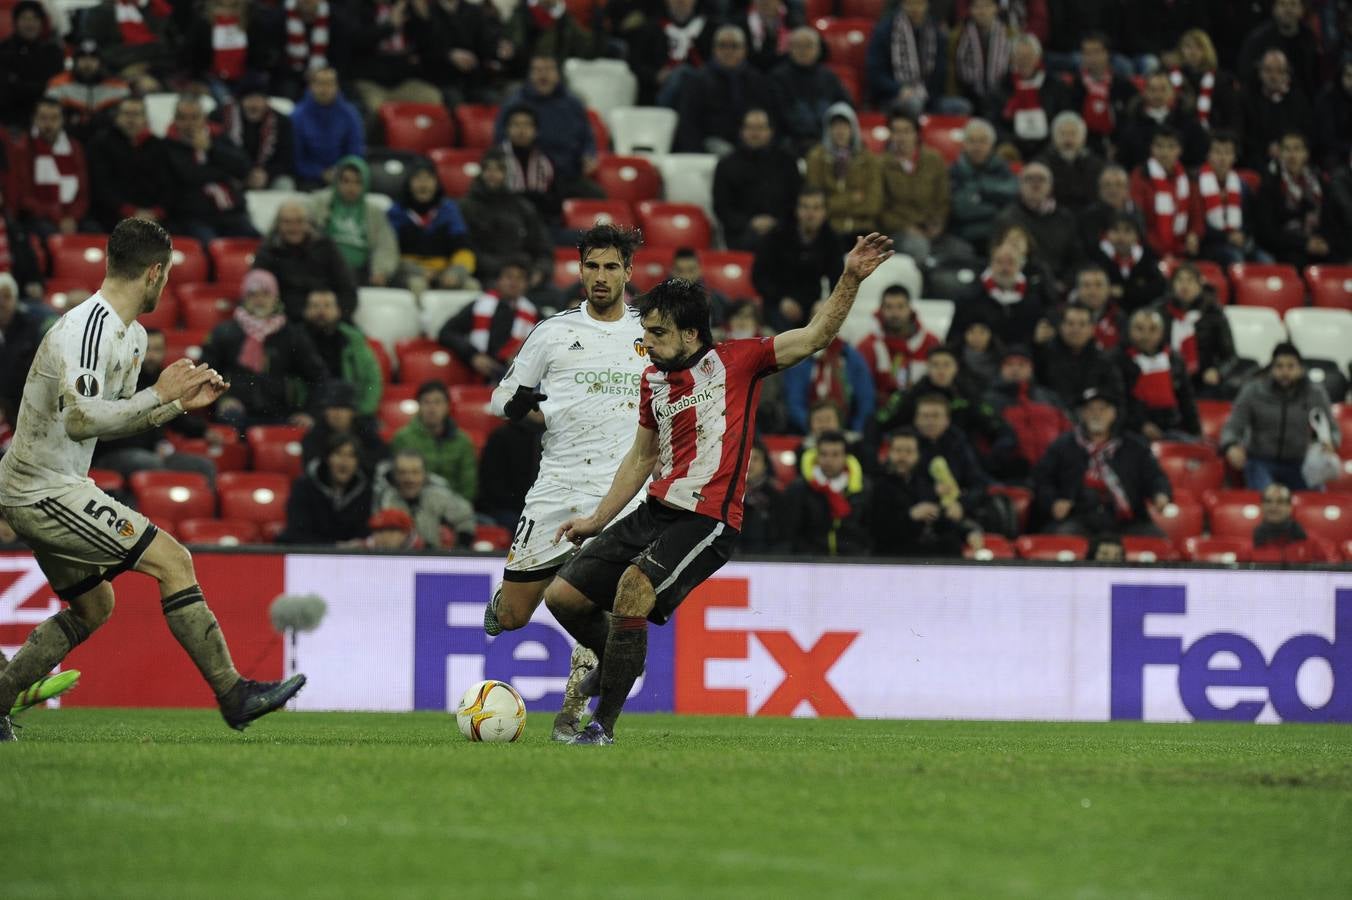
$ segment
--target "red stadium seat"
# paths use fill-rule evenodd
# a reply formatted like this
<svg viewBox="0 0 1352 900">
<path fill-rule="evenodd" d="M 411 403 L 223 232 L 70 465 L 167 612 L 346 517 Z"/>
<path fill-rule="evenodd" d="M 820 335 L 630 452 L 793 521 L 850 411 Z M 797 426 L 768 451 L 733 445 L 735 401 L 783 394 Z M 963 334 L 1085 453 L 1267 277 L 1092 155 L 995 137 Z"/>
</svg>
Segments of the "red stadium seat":
<svg viewBox="0 0 1352 900">
<path fill-rule="evenodd" d="M 717 291 L 733 301 L 757 298 L 757 294 L 750 277 L 755 256 L 750 252 L 705 250 L 699 253 L 704 284 L 712 291 Z"/>
<path fill-rule="evenodd" d="M 604 191 L 608 199 L 626 201 L 632 204 L 659 199 L 662 195 L 663 185 L 661 174 L 653 163 L 646 158 L 637 156 L 605 155 L 599 158 L 597 168 L 591 177 Z"/>
<path fill-rule="evenodd" d="M 1162 509 L 1152 512 L 1152 520 L 1176 546 L 1181 546 L 1187 538 L 1201 535 L 1204 531 L 1204 506 L 1189 493 L 1184 491 L 1176 491 L 1174 499 Z"/>
<path fill-rule="evenodd" d="M 387 101 L 379 106 L 378 115 L 384 132 L 385 144 L 388 148 L 424 154 L 434 148 L 450 146 L 455 143 L 455 127 L 445 107 L 439 104 L 431 104 L 395 101 Z"/>
<path fill-rule="evenodd" d="M 835 0 L 805 0 L 804 7 L 804 15 L 807 21 L 814 21 L 820 18 L 833 16 L 835 11 Z"/>
<path fill-rule="evenodd" d="M 170 275 L 171 281 L 175 283 L 199 283 L 210 280 L 210 265 L 209 260 L 200 243 L 195 238 L 184 235 L 174 235 L 173 239 L 172 264 Z"/>
<path fill-rule="evenodd" d="M 88 475 L 93 481 L 96 487 L 105 492 L 123 491 L 126 485 L 125 479 L 119 472 L 107 469 L 91 468 Z"/>
<path fill-rule="evenodd" d="M 215 514 L 216 497 L 206 484 L 195 484 L 186 481 L 178 484 L 153 483 L 143 486 L 136 491 L 137 506 L 142 513 L 156 523 L 163 523 L 172 528 L 181 519 L 210 517 Z"/>
<path fill-rule="evenodd" d="M 1305 268 L 1305 278 L 1312 295 L 1314 306 L 1340 308 L 1352 310 L 1352 266 L 1321 266 L 1317 265 Z"/>
<path fill-rule="evenodd" d="M 1018 528 L 1021 532 L 1027 528 L 1033 497 L 1032 491 L 1024 487 L 1008 485 L 994 485 L 988 488 L 988 495 L 1000 495 L 1009 499 L 1014 509 L 1017 518 Z"/>
<path fill-rule="evenodd" d="M 826 67 L 835 74 L 851 103 L 856 108 L 862 105 L 863 98 L 862 89 L 862 79 L 860 71 L 849 64 L 835 63 L 829 63 Z"/>
<path fill-rule="evenodd" d="M 587 108 L 587 115 L 598 153 L 608 153 L 611 149 L 610 134 L 607 126 L 602 116 L 595 109 Z"/>
<path fill-rule="evenodd" d="M 261 539 L 261 533 L 257 524 L 251 521 L 243 520 L 204 518 L 183 519 L 177 525 L 176 536 L 185 543 L 211 545 L 230 546 L 259 543 Z"/>
<path fill-rule="evenodd" d="M 178 328 L 180 324 L 182 300 L 181 295 L 181 289 L 193 286 L 185 284 L 178 287 L 166 286 L 159 299 L 154 310 L 138 316 L 138 321 L 147 329 L 153 328 L 165 331 Z"/>
<path fill-rule="evenodd" d="M 1124 550 L 1128 561 L 1146 563 L 1165 562 L 1177 560 L 1178 555 L 1174 545 L 1168 538 L 1149 536 L 1123 536 L 1122 541 Z"/>
<path fill-rule="evenodd" d="M 208 243 L 208 252 L 213 267 L 215 281 L 230 284 L 237 284 L 242 282 L 244 275 L 252 269 L 258 248 L 261 242 L 255 238 L 218 238 Z"/>
<path fill-rule="evenodd" d="M 1206 283 L 1214 288 L 1218 302 L 1223 305 L 1229 303 L 1231 295 L 1231 286 L 1224 269 L 1218 264 L 1211 260 L 1186 260 L 1197 269 Z M 1166 257 L 1159 266 L 1167 278 L 1172 278 L 1173 273 L 1183 261 L 1172 257 Z"/>
<path fill-rule="evenodd" d="M 76 302 L 85 299 L 98 290 L 101 280 L 90 282 L 83 278 L 53 278 L 46 279 L 44 287 L 44 303 L 57 313 L 63 313 L 74 306 Z"/>
<path fill-rule="evenodd" d="M 571 229 L 586 230 L 595 225 L 617 225 L 633 227 L 637 224 L 637 219 L 628 201 L 624 200 L 603 200 L 571 198 L 563 201 L 562 207 L 564 226 Z M 570 250 L 575 256 L 577 251 Z"/>
<path fill-rule="evenodd" d="M 659 283 L 669 277 L 674 257 L 675 245 L 669 246 L 644 246 L 636 250 L 633 260 L 631 278 L 631 282 L 638 291 L 643 292 L 650 290 Z"/>
<path fill-rule="evenodd" d="M 763 435 L 760 442 L 765 446 L 772 471 L 781 488 L 786 487 L 795 480 L 798 474 L 797 465 L 797 457 L 803 440 L 800 436 L 779 435 Z"/>
<path fill-rule="evenodd" d="M 95 290 L 102 283 L 106 268 L 106 235 L 80 234 L 67 235 L 55 234 L 47 238 L 47 248 L 51 258 L 52 275 L 56 278 L 78 280 Z"/>
<path fill-rule="evenodd" d="M 181 301 L 181 315 L 186 328 L 193 330 L 204 330 L 209 331 L 217 325 L 232 318 L 237 304 L 233 297 L 238 292 L 226 293 L 230 285 L 204 284 L 186 285 L 184 289 L 191 289 Z"/>
<path fill-rule="evenodd" d="M 1341 436 L 1341 440 L 1339 452 L 1343 458 L 1352 458 L 1352 403 L 1333 403 L 1332 408 L 1337 421 Z"/>
<path fill-rule="evenodd" d="M 271 425 L 267 426 L 254 426 L 247 429 L 246 438 L 253 460 L 253 467 L 256 471 L 280 473 L 292 477 L 299 475 L 303 468 L 301 442 L 307 430 L 303 427 L 288 425 Z"/>
<path fill-rule="evenodd" d="M 1342 557 L 1345 561 L 1352 562 L 1352 541 L 1348 541 L 1342 545 L 1340 549 L 1341 551 Z"/>
<path fill-rule="evenodd" d="M 1305 286 L 1295 268 L 1287 265 L 1271 264 L 1238 263 L 1230 266 L 1229 273 L 1235 289 L 1235 302 L 1240 305 L 1265 306 L 1282 313 L 1289 309 L 1303 306 L 1305 302 Z"/>
<path fill-rule="evenodd" d="M 1083 537 L 1075 535 L 1048 535 L 1038 534 L 1019 536 L 1015 542 L 1015 547 L 1020 557 L 1026 559 L 1052 561 L 1084 560 L 1088 550 L 1088 541 Z"/>
<path fill-rule="evenodd" d="M 393 368 L 389 355 L 381 341 L 367 337 L 367 344 L 372 350 L 380 369 L 383 383 L 388 386 L 393 379 Z"/>
<path fill-rule="evenodd" d="M 436 341 L 426 338 L 415 338 L 399 342 L 396 346 L 396 356 L 399 361 L 399 376 L 402 383 L 416 385 L 429 381 L 440 381 L 446 385 L 483 383 L 481 377 Z"/>
<path fill-rule="evenodd" d="M 1259 192 L 1262 182 L 1262 174 L 1257 170 L 1242 168 L 1236 168 L 1236 173 L 1250 193 L 1255 195 Z"/>
<path fill-rule="evenodd" d="M 488 436 L 505 421 L 492 413 L 489 406 L 493 389 L 491 385 L 456 385 L 449 388 L 450 402 L 450 413 L 456 424 L 466 432 L 480 449 Z"/>
<path fill-rule="evenodd" d="M 648 200 L 638 204 L 638 211 L 642 225 L 645 241 L 654 246 L 679 247 L 690 247 L 697 250 L 710 248 L 712 233 L 712 227 L 703 209 L 695 204 L 675 203 Z"/>
<path fill-rule="evenodd" d="M 454 117 L 459 135 L 459 146 L 484 150 L 493 146 L 493 131 L 498 109 L 495 105 L 470 104 L 460 104 L 454 110 Z"/>
<path fill-rule="evenodd" d="M 599 0 L 565 0 L 565 7 L 575 20 L 584 28 L 592 28 L 592 19 Z"/>
<path fill-rule="evenodd" d="M 1202 445 L 1177 442 L 1157 442 L 1151 446 L 1158 462 L 1173 486 L 1189 489 L 1198 495 L 1208 490 L 1217 490 L 1223 486 L 1225 474 L 1225 464 L 1212 448 Z"/>
<path fill-rule="evenodd" d="M 1297 492 L 1294 497 L 1294 516 L 1309 537 L 1337 545 L 1352 539 L 1352 495 L 1340 493 Z"/>
<path fill-rule="evenodd" d="M 512 533 L 506 528 L 501 526 L 481 524 L 476 527 L 474 539 L 473 549 L 481 552 L 492 551 L 501 551 L 510 547 L 512 540 Z"/>
<path fill-rule="evenodd" d="M 862 111 L 857 114 L 864 144 L 874 153 L 883 153 L 890 138 L 890 134 L 886 115 L 880 112 L 870 111 Z"/>
<path fill-rule="evenodd" d="M 579 280 L 580 274 L 580 265 L 577 251 L 570 247 L 554 247 L 554 264 L 553 285 L 561 289 L 567 289 Z"/>
<path fill-rule="evenodd" d="M 823 17 L 814 21 L 812 25 L 818 31 L 827 50 L 827 60 L 831 63 L 849 66 L 859 71 L 863 70 L 866 61 L 869 38 L 875 23 L 867 18 L 841 18 Z"/>
<path fill-rule="evenodd" d="M 1214 537 L 1234 538 L 1251 542 L 1253 533 L 1261 519 L 1261 498 L 1256 498 L 1218 500 L 1210 509 L 1210 534 Z"/>
<path fill-rule="evenodd" d="M 1213 538 L 1193 537 L 1185 541 L 1185 554 L 1188 560 L 1195 562 L 1225 563 L 1230 564 L 1249 561 L 1252 550 L 1251 538 Z"/>
<path fill-rule="evenodd" d="M 199 455 L 205 456 L 213 462 L 218 473 L 246 471 L 249 467 L 250 461 L 250 451 L 246 443 L 223 443 L 221 444 L 208 444 Z M 184 449 L 179 452 L 190 452 Z"/>
<path fill-rule="evenodd" d="M 841 17 L 868 19 L 876 21 L 881 18 L 888 4 L 885 0 L 840 0 L 839 9 Z"/>
<path fill-rule="evenodd" d="M 291 479 L 281 473 L 267 472 L 231 472 L 218 475 L 218 493 L 221 509 L 221 518 L 247 520 L 261 525 L 284 522 L 286 504 L 289 494 Z"/>
<path fill-rule="evenodd" d="M 1232 407 L 1232 402 L 1219 400 L 1198 399 L 1196 402 L 1203 435 L 1208 444 L 1214 447 L 1219 446 L 1221 432 L 1230 414 Z"/>
<path fill-rule="evenodd" d="M 132 474 L 129 480 L 130 487 L 135 495 L 148 488 L 167 486 L 184 486 L 201 489 L 210 489 L 207 477 L 200 472 L 163 470 L 142 470 Z"/>
<path fill-rule="evenodd" d="M 195 362 L 201 359 L 201 348 L 207 337 L 208 333 L 205 329 L 179 329 L 165 331 L 166 349 L 166 365 L 180 358 L 187 358 Z"/>
<path fill-rule="evenodd" d="M 985 533 L 983 537 L 983 548 L 975 550 L 969 547 L 964 549 L 963 554 L 964 558 L 980 561 L 985 561 L 1001 559 L 1012 559 L 1016 557 L 1015 548 L 1004 536 L 994 533 Z"/>
<path fill-rule="evenodd" d="M 947 164 L 952 165 L 962 152 L 963 132 L 969 120 L 968 116 L 940 115 L 925 116 L 921 124 L 921 142 L 937 151 Z"/>
<path fill-rule="evenodd" d="M 481 149 L 464 149 L 440 147 L 430 151 L 428 155 L 435 165 L 442 188 L 449 197 L 458 198 L 465 196 L 481 170 L 480 163 L 483 153 Z"/>
<path fill-rule="evenodd" d="M 406 425 L 417 413 L 418 405 L 415 397 L 416 385 L 392 385 L 383 393 L 376 416 L 384 429 L 388 429 L 391 433 Z"/>
</svg>

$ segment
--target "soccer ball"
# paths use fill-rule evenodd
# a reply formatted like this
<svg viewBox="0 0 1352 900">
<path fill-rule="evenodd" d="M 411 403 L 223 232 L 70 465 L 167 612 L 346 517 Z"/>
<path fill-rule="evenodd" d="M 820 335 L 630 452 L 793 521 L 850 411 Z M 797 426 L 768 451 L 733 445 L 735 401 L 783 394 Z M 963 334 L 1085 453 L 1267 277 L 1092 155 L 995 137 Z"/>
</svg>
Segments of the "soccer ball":
<svg viewBox="0 0 1352 900">
<path fill-rule="evenodd" d="M 486 680 L 471 686 L 462 696 L 456 715 L 457 724 L 462 734 L 471 742 L 512 742 L 518 740 L 524 729 L 526 714 L 524 700 L 516 690 L 507 683 L 494 680 Z"/>
</svg>

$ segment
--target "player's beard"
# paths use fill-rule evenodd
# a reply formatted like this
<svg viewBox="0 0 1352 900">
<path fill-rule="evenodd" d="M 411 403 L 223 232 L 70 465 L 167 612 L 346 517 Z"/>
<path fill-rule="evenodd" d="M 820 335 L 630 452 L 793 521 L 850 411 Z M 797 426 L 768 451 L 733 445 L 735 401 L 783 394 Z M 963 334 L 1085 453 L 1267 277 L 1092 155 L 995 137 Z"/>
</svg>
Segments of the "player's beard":
<svg viewBox="0 0 1352 900">
<path fill-rule="evenodd" d="M 667 372 L 678 371 L 685 368 L 691 355 L 690 352 L 680 353 L 668 360 L 662 360 L 654 356 L 650 351 L 649 358 L 654 367 L 660 371 Z"/>
<path fill-rule="evenodd" d="M 138 314 L 144 314 L 152 312 L 156 309 L 167 283 L 167 277 L 163 277 L 147 287 L 143 295 L 140 312 Z"/>
<path fill-rule="evenodd" d="M 595 285 L 592 290 L 588 292 L 588 301 L 590 306 L 599 313 L 607 312 L 618 302 L 622 302 L 624 290 L 622 285 L 617 293 L 606 286 L 606 292 L 598 298 L 595 292 Z"/>
</svg>

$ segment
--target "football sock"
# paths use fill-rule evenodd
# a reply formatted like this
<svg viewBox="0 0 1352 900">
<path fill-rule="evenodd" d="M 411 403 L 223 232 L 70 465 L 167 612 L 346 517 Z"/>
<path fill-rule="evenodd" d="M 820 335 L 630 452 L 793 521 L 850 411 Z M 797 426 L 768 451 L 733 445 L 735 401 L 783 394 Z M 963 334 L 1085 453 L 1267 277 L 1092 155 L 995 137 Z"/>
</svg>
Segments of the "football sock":
<svg viewBox="0 0 1352 900">
<path fill-rule="evenodd" d="M 7 656 L 0 650 L 0 673 L 2 673 L 9 664 L 9 660 Z"/>
<path fill-rule="evenodd" d="M 228 647 L 215 616 L 206 604 L 200 586 L 194 585 L 162 598 L 162 611 L 169 627 L 175 638 L 191 658 L 218 698 L 224 695 L 239 681 L 241 677 L 233 665 Z"/>
<path fill-rule="evenodd" d="M 606 611 L 598 607 L 589 607 L 586 612 L 575 614 L 570 611 L 559 611 L 551 610 L 559 624 L 581 645 L 595 652 L 599 660 L 604 658 L 607 643 L 611 629 L 611 615 Z"/>
<path fill-rule="evenodd" d="M 49 672 L 76 646 L 88 638 L 93 631 L 68 607 L 39 624 L 0 675 L 0 711 L 8 712 L 21 692 Z"/>
<path fill-rule="evenodd" d="M 601 692 L 594 718 L 610 734 L 633 685 L 644 669 L 647 649 L 647 620 L 643 617 L 612 616 L 610 634 L 606 643 L 605 665 L 601 669 Z"/>
</svg>

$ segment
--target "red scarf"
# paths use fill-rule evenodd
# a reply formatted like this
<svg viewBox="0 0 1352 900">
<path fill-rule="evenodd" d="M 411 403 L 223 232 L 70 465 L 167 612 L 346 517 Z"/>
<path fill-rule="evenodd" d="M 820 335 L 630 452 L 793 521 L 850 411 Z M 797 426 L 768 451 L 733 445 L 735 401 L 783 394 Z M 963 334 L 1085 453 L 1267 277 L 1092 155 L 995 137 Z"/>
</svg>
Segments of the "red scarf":
<svg viewBox="0 0 1352 900">
<path fill-rule="evenodd" d="M 1132 272 L 1139 263 L 1143 256 L 1143 247 L 1138 243 L 1133 245 L 1129 252 L 1125 254 L 1119 253 L 1113 244 L 1104 237 L 1100 242 L 1099 247 L 1103 254 L 1112 261 L 1117 268 L 1121 279 L 1125 281 L 1130 278 Z"/>
<path fill-rule="evenodd" d="M 1188 204 L 1190 189 L 1188 177 L 1181 163 L 1176 162 L 1171 173 L 1166 173 L 1163 167 L 1152 157 L 1146 161 L 1146 172 L 1151 182 L 1154 197 L 1149 224 L 1159 247 L 1166 253 L 1182 254 L 1183 248 L 1183 238 L 1187 234 L 1189 225 Z"/>
<path fill-rule="evenodd" d="M 1196 111 L 1198 119 L 1203 128 L 1210 130 L 1210 116 L 1213 106 L 1213 97 L 1216 80 L 1214 72 L 1209 71 L 1202 74 L 1197 86 Z"/>
<path fill-rule="evenodd" d="M 1081 113 L 1090 134 L 1102 136 L 1111 135 L 1115 127 L 1115 114 L 1111 101 L 1112 73 L 1096 79 L 1087 72 L 1081 72 L 1081 82 L 1085 90 L 1085 97 Z"/>
<path fill-rule="evenodd" d="M 169 16 L 173 10 L 165 0 L 144 0 L 138 3 L 134 0 L 117 0 L 115 12 L 122 43 L 127 46 L 136 46 L 154 43 L 159 40 L 144 21 L 143 10 L 147 10 L 154 16 L 162 19 Z"/>
<path fill-rule="evenodd" d="M 844 358 L 844 341 L 836 337 L 818 357 L 813 360 L 810 381 L 809 395 L 813 401 L 830 400 L 839 410 L 849 410 L 850 404 L 849 388 Z"/>
<path fill-rule="evenodd" d="M 1171 328 L 1171 347 L 1181 358 L 1189 375 L 1196 375 L 1200 364 L 1196 334 L 1196 324 L 1200 319 L 1202 314 L 1199 307 L 1203 300 L 1200 296 L 1193 308 L 1184 308 L 1176 299 L 1172 299 L 1165 305 L 1165 311 L 1173 320 Z"/>
<path fill-rule="evenodd" d="M 705 17 L 697 14 L 684 24 L 679 24 L 667 18 L 662 19 L 662 29 L 667 41 L 668 57 L 662 69 L 669 69 L 684 63 L 698 68 L 703 62 L 696 40 L 702 32 L 705 24 Z"/>
<path fill-rule="evenodd" d="M 996 281 L 992 269 L 988 268 L 980 275 L 981 283 L 986 294 L 1004 306 L 1012 305 L 1022 301 L 1025 295 L 1027 287 L 1027 278 L 1022 272 L 1018 273 L 1015 283 L 1010 289 L 1002 288 Z"/>
<path fill-rule="evenodd" d="M 1049 123 L 1047 115 L 1041 105 L 1040 90 L 1047 75 L 1040 62 L 1038 68 L 1028 79 L 1011 72 L 1013 91 L 1004 108 L 1003 114 L 1005 119 L 1011 121 L 1015 135 L 1020 139 L 1033 141 L 1046 139 L 1049 134 Z"/>
<path fill-rule="evenodd" d="M 1223 188 L 1217 175 L 1209 164 L 1204 164 L 1199 170 L 1197 179 L 1199 195 L 1203 202 L 1207 224 L 1213 230 L 1225 233 L 1238 232 L 1243 230 L 1242 193 L 1242 181 L 1233 169 L 1227 174 Z"/>
<path fill-rule="evenodd" d="M 259 132 L 257 153 L 252 162 L 255 167 L 264 168 L 276 153 L 277 147 L 278 114 L 269 106 L 262 119 L 258 124 Z M 223 134 L 240 148 L 244 148 L 244 115 L 238 103 L 231 103 L 223 112 Z"/>
<path fill-rule="evenodd" d="M 11 271 L 12 265 L 12 257 L 10 249 L 7 223 L 4 216 L 0 214 L 0 272 L 7 272 Z"/>
<path fill-rule="evenodd" d="M 49 210 L 64 209 L 77 201 L 81 188 L 81 167 L 76 157 L 73 143 L 64 130 L 53 144 L 49 144 L 40 137 L 35 128 L 30 135 L 32 194 L 41 206 Z"/>
<path fill-rule="evenodd" d="M 403 28 L 392 30 L 390 34 L 380 42 L 379 51 L 382 55 L 402 55 L 408 50 Z M 393 27 L 392 20 L 395 4 L 381 1 L 376 6 L 376 23 L 379 28 Z"/>
<path fill-rule="evenodd" d="M 1293 175 L 1287 168 L 1278 164 L 1278 168 L 1281 179 L 1282 195 L 1287 210 L 1293 212 L 1305 209 L 1304 231 L 1307 235 L 1315 233 L 1318 229 L 1322 204 L 1322 188 L 1318 179 L 1308 165 L 1297 175 Z"/>
<path fill-rule="evenodd" d="M 284 314 L 279 313 L 263 318 L 252 315 L 242 305 L 235 308 L 233 315 L 234 320 L 243 330 L 245 337 L 237 358 L 237 364 L 256 373 L 263 373 L 266 367 L 265 341 L 285 327 L 287 321 Z"/>
<path fill-rule="evenodd" d="M 329 41 L 328 25 L 330 10 L 327 0 L 321 0 L 313 20 L 307 25 L 300 15 L 298 0 L 286 0 L 286 54 L 291 70 L 302 72 L 322 67 L 327 64 L 327 53 Z"/>
<path fill-rule="evenodd" d="M 1121 332 L 1119 326 L 1120 317 L 1116 305 L 1110 303 L 1094 323 L 1094 335 L 1096 343 L 1104 350 L 1111 350 L 1117 347 L 1121 339 Z"/>
<path fill-rule="evenodd" d="M 245 73 L 247 50 L 247 35 L 237 16 L 216 16 L 213 21 L 211 38 L 213 51 L 212 72 L 220 79 L 226 81 L 238 81 Z"/>
<path fill-rule="evenodd" d="M 527 299 L 521 298 L 515 302 L 511 332 L 508 340 L 495 354 L 503 363 L 511 361 L 539 319 L 536 309 Z M 473 303 L 472 322 L 469 342 L 479 352 L 488 354 L 492 317 L 502 301 L 495 292 L 489 291 Z"/>
<path fill-rule="evenodd" d="M 851 515 L 852 507 L 845 494 L 848 487 L 849 477 L 848 469 L 834 479 L 828 479 L 819 466 L 814 466 L 811 477 L 807 482 L 810 489 L 824 497 L 827 501 L 833 522 L 838 522 Z M 839 484 L 838 489 L 834 484 Z"/>
<path fill-rule="evenodd" d="M 527 0 L 527 10 L 533 25 L 541 31 L 552 31 L 556 26 L 558 21 L 566 10 L 565 4 L 560 3 L 550 8 L 546 8 L 537 0 Z"/>
<path fill-rule="evenodd" d="M 884 377 L 876 379 L 880 384 L 884 381 L 890 381 L 892 390 L 908 388 L 911 383 L 911 370 L 913 363 L 925 361 L 931 351 L 942 344 L 937 337 L 924 329 L 918 318 L 913 318 L 913 331 L 908 335 L 892 335 L 881 329 L 869 339 L 869 346 L 860 348 L 870 351 L 875 372 Z"/>
<path fill-rule="evenodd" d="M 1091 442 L 1079 428 L 1073 432 L 1077 443 L 1088 455 L 1088 463 L 1083 480 L 1084 486 L 1098 495 L 1112 502 L 1118 520 L 1129 520 L 1133 518 L 1132 508 L 1117 474 L 1110 464 L 1121 443 L 1119 439 L 1111 439 L 1095 443 Z"/>
<path fill-rule="evenodd" d="M 1133 346 L 1127 348 L 1126 353 L 1140 372 L 1130 394 L 1151 410 L 1166 409 L 1174 409 L 1178 406 L 1172 378 L 1171 356 L 1168 348 L 1162 348 L 1153 355 L 1146 355 Z"/>
</svg>

